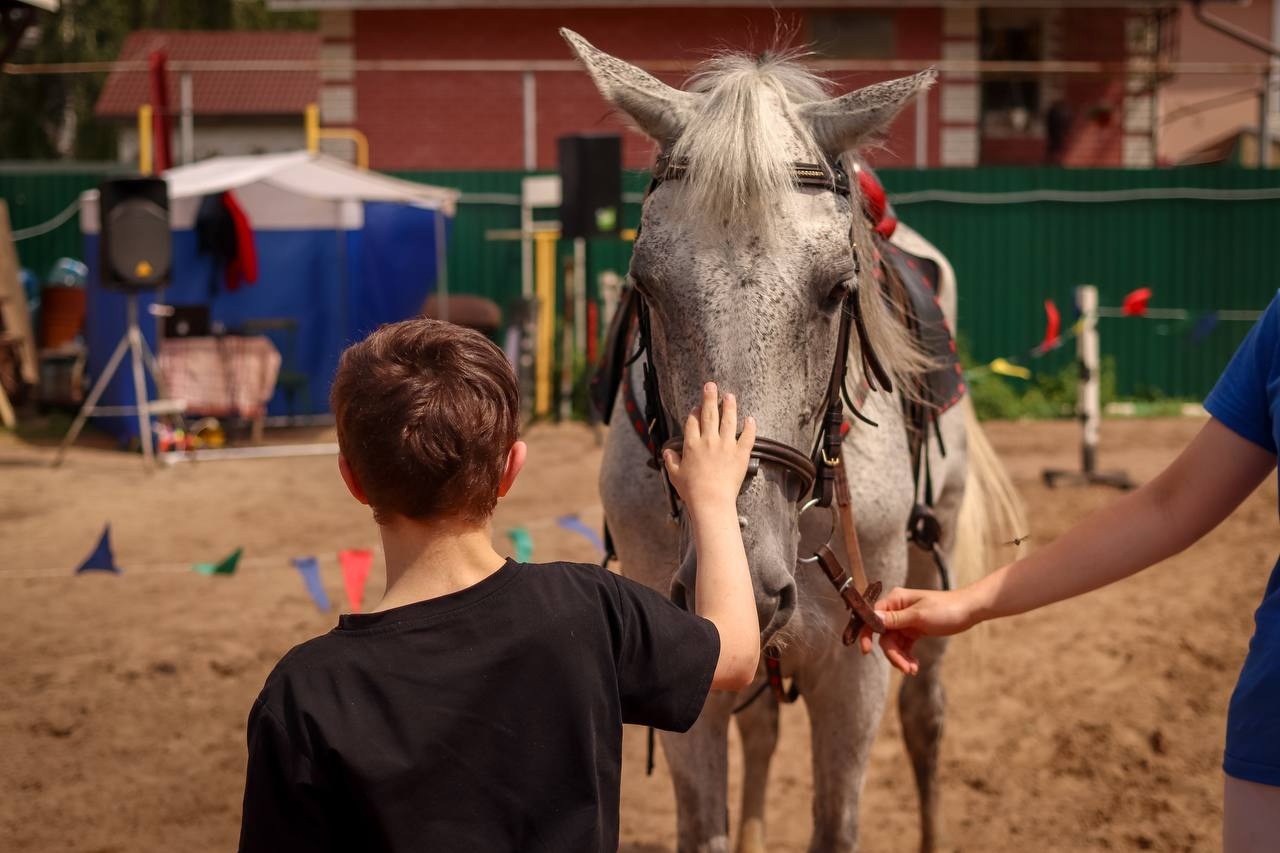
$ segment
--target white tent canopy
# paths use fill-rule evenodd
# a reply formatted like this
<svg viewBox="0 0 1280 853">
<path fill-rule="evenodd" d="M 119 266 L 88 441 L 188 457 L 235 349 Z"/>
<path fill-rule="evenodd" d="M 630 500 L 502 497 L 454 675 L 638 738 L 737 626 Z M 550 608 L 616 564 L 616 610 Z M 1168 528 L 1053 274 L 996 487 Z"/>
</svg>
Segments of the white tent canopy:
<svg viewBox="0 0 1280 853">
<path fill-rule="evenodd" d="M 362 201 L 399 202 L 454 215 L 460 193 L 452 189 L 407 181 L 355 167 L 328 155 L 300 151 L 275 154 L 218 157 L 167 170 L 163 175 L 169 186 L 171 226 L 175 229 L 192 229 L 202 197 L 232 190 L 255 229 L 285 230 L 330 228 L 357 229 L 363 225 Z M 84 233 L 99 232 L 97 190 L 89 190 L 81 196 L 81 225 Z"/>
</svg>

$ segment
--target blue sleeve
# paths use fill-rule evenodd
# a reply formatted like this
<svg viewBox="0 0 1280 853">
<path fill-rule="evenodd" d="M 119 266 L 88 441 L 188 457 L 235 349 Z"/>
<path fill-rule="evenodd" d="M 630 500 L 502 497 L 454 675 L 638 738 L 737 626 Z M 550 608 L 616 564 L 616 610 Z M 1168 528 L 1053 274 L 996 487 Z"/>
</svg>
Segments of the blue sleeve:
<svg viewBox="0 0 1280 853">
<path fill-rule="evenodd" d="M 1206 399 L 1204 405 L 1211 415 L 1239 435 L 1274 454 L 1278 451 L 1274 435 L 1270 398 L 1271 385 L 1277 382 L 1277 346 L 1280 341 L 1280 296 L 1276 296 L 1251 329 Z"/>
</svg>

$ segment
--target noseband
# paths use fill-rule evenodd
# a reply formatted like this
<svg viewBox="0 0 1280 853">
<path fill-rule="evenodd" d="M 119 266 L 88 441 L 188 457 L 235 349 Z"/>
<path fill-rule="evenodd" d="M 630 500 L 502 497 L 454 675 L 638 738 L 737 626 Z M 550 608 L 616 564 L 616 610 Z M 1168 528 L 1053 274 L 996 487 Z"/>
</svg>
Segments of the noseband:
<svg viewBox="0 0 1280 853">
<path fill-rule="evenodd" d="M 822 406 L 823 416 L 813 448 L 807 453 L 791 445 L 765 437 L 756 437 L 752 448 L 748 480 L 758 473 L 761 465 L 770 464 L 797 478 L 801 486 L 797 502 L 805 502 L 805 506 L 830 507 L 833 497 L 837 466 L 841 463 L 842 428 L 846 402 L 854 414 L 865 421 L 849 399 L 845 384 L 851 335 L 856 326 L 864 370 L 869 386 L 875 391 L 877 380 L 886 391 L 892 391 L 891 380 L 870 345 L 861 309 L 855 268 L 855 283 L 849 287 L 842 304 L 834 360 Z M 643 353 L 648 355 L 643 370 L 645 398 L 645 419 L 651 439 L 651 466 L 663 474 L 672 517 L 677 518 L 680 512 L 679 497 L 662 464 L 662 452 L 667 449 L 682 451 L 683 437 L 671 435 L 652 357 L 652 341 L 648 303 L 642 288 L 637 288 L 639 345 L 636 357 Z M 791 164 L 796 186 L 826 190 L 849 199 L 851 195 L 849 175 L 837 161 L 825 166 L 807 163 Z M 663 153 L 655 164 L 648 192 L 652 192 L 665 181 L 681 179 L 687 173 L 688 165 Z"/>
</svg>

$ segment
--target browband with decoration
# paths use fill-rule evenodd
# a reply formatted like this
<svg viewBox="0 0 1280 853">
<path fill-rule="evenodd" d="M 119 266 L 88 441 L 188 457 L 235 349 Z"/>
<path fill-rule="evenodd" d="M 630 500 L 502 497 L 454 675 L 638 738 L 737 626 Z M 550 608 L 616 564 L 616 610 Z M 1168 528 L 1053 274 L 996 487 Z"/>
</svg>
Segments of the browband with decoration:
<svg viewBox="0 0 1280 853">
<path fill-rule="evenodd" d="M 850 196 L 850 182 L 848 174 L 837 161 L 825 167 L 818 164 L 796 162 L 791 165 L 797 186 L 827 190 L 843 196 Z M 689 167 L 688 162 L 683 159 L 673 160 L 670 153 L 664 152 L 657 158 L 652 173 L 652 189 L 666 180 L 678 180 L 685 176 Z"/>
</svg>

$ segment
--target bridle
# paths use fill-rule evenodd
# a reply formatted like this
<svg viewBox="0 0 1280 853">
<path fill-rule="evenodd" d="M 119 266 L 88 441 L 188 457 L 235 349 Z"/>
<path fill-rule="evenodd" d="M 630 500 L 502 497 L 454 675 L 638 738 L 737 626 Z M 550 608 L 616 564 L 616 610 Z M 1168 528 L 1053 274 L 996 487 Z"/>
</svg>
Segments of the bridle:
<svg viewBox="0 0 1280 853">
<path fill-rule="evenodd" d="M 843 298 L 834 359 L 822 407 L 823 414 L 813 448 L 807 453 L 791 445 L 759 435 L 754 441 L 746 482 L 750 482 L 764 464 L 773 465 L 796 477 L 801 485 L 797 502 L 803 502 L 802 512 L 813 507 L 831 507 L 837 468 L 841 463 L 842 428 L 846 403 L 853 414 L 865 421 L 850 398 L 846 386 L 849 346 L 852 332 L 856 326 L 865 376 L 870 389 L 876 390 L 876 381 L 885 391 L 892 391 L 892 382 L 870 344 L 861 310 L 855 265 L 854 281 Z M 651 466 L 663 474 L 672 518 L 680 517 L 679 496 L 666 474 L 661 455 L 665 449 L 682 450 L 683 437 L 672 436 L 652 357 L 652 339 L 649 307 L 642 287 L 637 287 L 639 344 L 635 358 L 643 353 L 649 355 L 643 368 L 643 384 L 645 395 L 645 420 L 650 436 Z M 851 194 L 849 177 L 842 165 L 835 161 L 825 166 L 808 163 L 791 164 L 796 186 L 822 189 L 849 198 Z M 686 175 L 689 165 L 664 153 L 656 162 L 646 196 L 667 180 L 678 180 Z"/>
<path fill-rule="evenodd" d="M 842 454 L 845 406 L 859 420 L 875 425 L 858 411 L 845 385 L 852 332 L 856 329 L 865 381 L 870 390 L 893 391 L 892 381 L 870 344 L 860 302 L 855 251 L 855 275 L 843 299 L 833 363 L 821 409 L 823 413 L 813 447 L 808 454 L 791 445 L 759 435 L 754 441 L 744 489 L 765 464 L 773 465 L 800 480 L 798 516 L 815 507 L 830 508 L 834 497 L 837 504 L 828 540 L 798 562 L 819 565 L 851 615 L 843 634 L 843 644 L 851 646 L 864 626 L 883 633 L 885 626 L 872 607 L 881 592 L 881 582 L 868 583 L 858 542 L 847 473 Z M 649 464 L 662 475 L 673 521 L 680 516 L 680 499 L 666 472 L 661 455 L 665 449 L 682 450 L 683 437 L 672 436 L 654 364 L 650 312 L 645 291 L 632 272 L 636 286 L 639 345 L 628 365 L 644 354 L 643 385 L 645 396 L 644 417 L 651 456 Z M 792 171 L 796 186 L 826 190 L 849 199 L 852 195 L 848 174 L 838 160 L 827 164 L 792 163 Z M 799 694 L 794 681 L 790 690 L 784 689 L 778 650 L 771 646 L 765 649 L 766 682 L 735 710 L 742 710 L 768 686 L 780 702 L 793 702 Z M 689 166 L 665 153 L 656 161 L 646 197 L 665 181 L 681 179 Z M 837 527 L 841 530 L 852 570 L 846 572 L 833 545 Z"/>
</svg>

